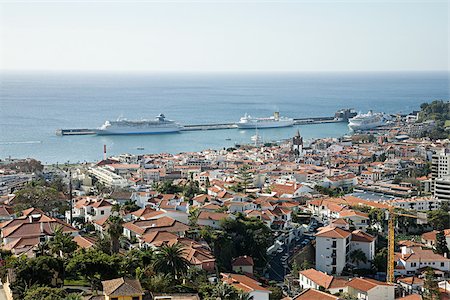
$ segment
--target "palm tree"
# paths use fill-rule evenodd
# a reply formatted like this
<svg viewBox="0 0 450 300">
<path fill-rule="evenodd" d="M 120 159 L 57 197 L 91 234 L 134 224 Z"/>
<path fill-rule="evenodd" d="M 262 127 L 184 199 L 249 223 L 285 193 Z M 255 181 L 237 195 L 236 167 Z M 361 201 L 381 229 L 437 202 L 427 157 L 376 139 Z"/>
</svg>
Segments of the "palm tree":
<svg viewBox="0 0 450 300">
<path fill-rule="evenodd" d="M 247 293 L 241 292 L 240 294 L 239 292 L 238 299 L 239 300 L 253 300 L 253 296 L 251 296 Z"/>
<path fill-rule="evenodd" d="M 200 212 L 201 211 L 197 208 L 193 208 L 189 210 L 189 217 L 188 215 L 189 222 L 189 226 L 193 227 L 197 227 L 198 226 L 197 221 L 198 223 L 198 219 Z"/>
<path fill-rule="evenodd" d="M 39 256 L 47 255 L 49 250 L 49 245 L 47 241 L 43 242 L 41 242 L 35 246 L 33 250 L 35 253 L 36 257 Z"/>
<path fill-rule="evenodd" d="M 52 239 L 50 240 L 48 244 L 49 248 L 52 253 L 60 256 L 63 258 L 65 258 L 75 251 L 77 248 L 77 244 L 73 240 L 73 239 L 69 234 L 65 234 L 62 229 L 61 225 L 54 231 L 54 235 Z"/>
<path fill-rule="evenodd" d="M 361 262 L 365 263 L 367 262 L 367 258 L 364 252 L 360 249 L 353 250 L 355 251 L 350 252 L 350 261 L 355 264 L 357 265 Z"/>
<path fill-rule="evenodd" d="M 111 216 L 108 218 L 107 225 L 108 223 L 107 232 L 110 237 L 111 241 L 111 252 L 114 253 L 118 253 L 120 248 L 119 239 L 122 235 L 123 231 L 123 220 L 121 217 L 117 216 Z"/>
<path fill-rule="evenodd" d="M 212 295 L 214 299 L 230 300 L 234 300 L 241 299 L 238 297 L 240 297 L 239 293 L 232 285 L 220 283 L 215 286 L 213 290 Z"/>
<path fill-rule="evenodd" d="M 171 274 L 177 280 L 181 275 L 185 274 L 189 266 L 189 262 L 185 258 L 183 253 L 184 247 L 179 243 L 171 245 L 166 244 L 160 247 L 157 251 L 155 263 L 154 267 L 156 271 L 162 272 L 167 274 Z"/>
</svg>

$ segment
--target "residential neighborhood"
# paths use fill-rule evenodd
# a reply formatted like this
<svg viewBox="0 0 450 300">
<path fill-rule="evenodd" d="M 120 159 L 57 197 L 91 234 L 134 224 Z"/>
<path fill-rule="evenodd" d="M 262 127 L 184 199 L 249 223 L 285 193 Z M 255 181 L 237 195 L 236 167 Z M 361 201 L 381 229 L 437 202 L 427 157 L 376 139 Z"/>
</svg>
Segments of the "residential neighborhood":
<svg viewBox="0 0 450 300">
<path fill-rule="evenodd" d="M 305 145 L 299 129 L 292 138 L 279 143 L 241 146 L 233 148 L 174 154 L 121 155 L 108 157 L 97 162 L 66 165 L 44 165 L 34 160 L 3 160 L 0 165 L 0 178 L 2 182 L 0 211 L 1 267 L 3 290 L 8 299 L 31 299 L 29 293 L 54 293 L 77 299 L 247 299 L 262 300 L 285 299 L 448 299 L 450 266 L 450 220 L 445 185 L 450 175 L 450 150 L 448 140 L 432 140 L 421 137 L 397 138 L 409 133 L 401 118 L 395 124 L 378 131 L 337 138 L 316 139 Z"/>
</svg>

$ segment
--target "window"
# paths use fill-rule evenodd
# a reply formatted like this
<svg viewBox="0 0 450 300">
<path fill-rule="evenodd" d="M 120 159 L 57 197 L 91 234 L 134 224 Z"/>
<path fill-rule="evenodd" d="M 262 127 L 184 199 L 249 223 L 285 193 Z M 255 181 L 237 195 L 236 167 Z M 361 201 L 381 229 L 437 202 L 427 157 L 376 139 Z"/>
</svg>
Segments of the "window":
<svg viewBox="0 0 450 300">
<path fill-rule="evenodd" d="M 444 267 L 444 262 L 441 262 L 441 267 Z"/>
<path fill-rule="evenodd" d="M 131 300 L 139 300 L 139 296 L 135 296 L 131 298 L 133 299 Z"/>
<path fill-rule="evenodd" d="M 99 212 L 101 213 L 99 214 L 104 215 L 104 211 L 103 210 Z"/>
<path fill-rule="evenodd" d="M 112 297 L 109 299 L 114 300 L 118 300 L 118 297 Z"/>
</svg>

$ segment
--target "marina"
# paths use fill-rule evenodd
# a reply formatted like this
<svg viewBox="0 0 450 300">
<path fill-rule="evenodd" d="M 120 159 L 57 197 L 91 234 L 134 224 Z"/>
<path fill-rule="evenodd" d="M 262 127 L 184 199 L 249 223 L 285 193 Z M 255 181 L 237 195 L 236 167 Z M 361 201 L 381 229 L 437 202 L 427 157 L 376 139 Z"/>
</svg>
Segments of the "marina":
<svg viewBox="0 0 450 300">
<path fill-rule="evenodd" d="M 210 124 L 199 124 L 183 125 L 180 129 L 180 131 L 191 131 L 212 130 L 235 129 L 239 127 L 234 123 L 214 123 Z M 345 121 L 338 119 L 334 117 L 312 117 L 310 118 L 294 118 L 294 125 L 316 124 L 329 123 L 340 123 Z M 56 135 L 61 136 L 87 135 L 96 135 L 98 132 L 94 129 L 56 129 Z"/>
</svg>

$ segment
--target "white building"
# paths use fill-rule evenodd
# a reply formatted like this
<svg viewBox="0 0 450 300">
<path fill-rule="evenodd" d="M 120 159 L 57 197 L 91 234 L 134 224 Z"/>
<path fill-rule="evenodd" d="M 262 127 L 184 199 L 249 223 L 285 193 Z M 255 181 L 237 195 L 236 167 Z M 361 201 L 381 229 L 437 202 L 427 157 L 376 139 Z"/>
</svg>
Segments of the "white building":
<svg viewBox="0 0 450 300">
<path fill-rule="evenodd" d="M 324 228 L 316 234 L 316 269 L 329 274 L 335 274 L 340 275 L 345 267 L 347 259 L 347 255 L 350 250 L 351 233 L 343 229 L 336 227 L 327 227 Z"/>
<path fill-rule="evenodd" d="M 238 290 L 247 293 L 254 300 L 269 300 L 269 295 L 270 297 L 271 291 L 264 287 L 257 281 L 245 275 L 237 274 L 225 273 L 221 273 L 222 278 L 221 279 L 224 284 L 228 284 L 233 286 Z"/>
<path fill-rule="evenodd" d="M 413 275 L 417 273 L 420 273 L 420 269 L 430 267 L 436 270 L 439 270 L 445 272 L 450 272 L 450 259 L 443 256 L 439 254 L 434 253 L 433 250 L 423 249 L 420 247 L 411 247 L 403 246 L 395 268 L 395 273 L 401 275 Z"/>
<path fill-rule="evenodd" d="M 439 149 L 441 150 L 436 151 L 436 153 L 432 155 L 432 163 L 431 172 L 433 184 L 432 183 L 432 188 L 434 191 L 434 183 L 437 178 L 441 178 L 445 176 L 450 175 L 450 151 L 447 149 Z"/>
<path fill-rule="evenodd" d="M 438 200 L 450 201 L 450 175 L 447 175 L 442 177 L 434 179 L 434 197 Z"/>
<path fill-rule="evenodd" d="M 124 178 L 105 168 L 101 167 L 95 167 L 89 169 L 89 173 L 96 178 L 97 178 L 98 181 L 107 186 L 117 187 L 122 188 L 128 186 L 128 181 Z"/>
<path fill-rule="evenodd" d="M 334 222 L 330 225 L 322 228 L 316 235 L 316 269 L 329 274 L 335 274 L 340 275 L 347 264 L 355 267 L 364 268 L 370 268 L 370 265 L 375 255 L 375 238 L 361 230 L 356 230 L 351 233 L 348 229 L 348 224 L 343 222 Z M 366 255 L 366 262 L 358 261 L 352 262 L 351 252 L 359 249 Z"/>
<path fill-rule="evenodd" d="M 348 294 L 355 297 L 359 300 L 395 300 L 395 285 L 387 283 L 378 281 L 373 279 L 365 278 L 354 278 L 349 282 L 347 283 L 348 289 Z"/>
</svg>

